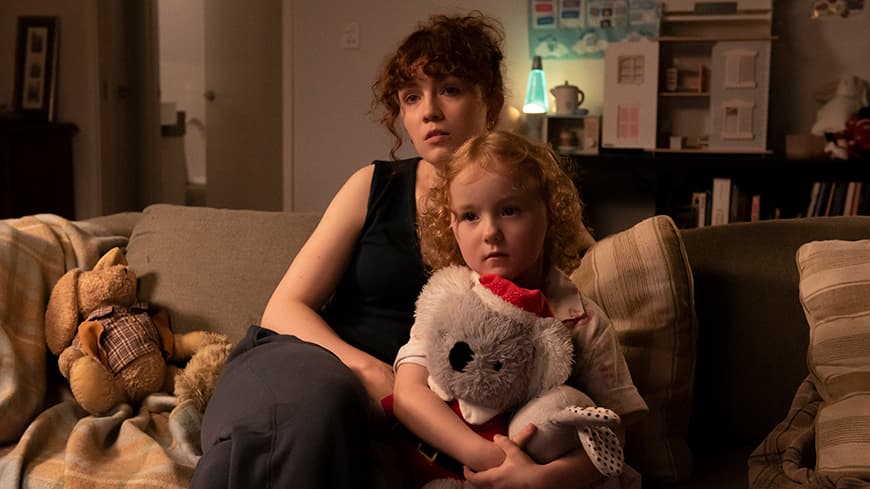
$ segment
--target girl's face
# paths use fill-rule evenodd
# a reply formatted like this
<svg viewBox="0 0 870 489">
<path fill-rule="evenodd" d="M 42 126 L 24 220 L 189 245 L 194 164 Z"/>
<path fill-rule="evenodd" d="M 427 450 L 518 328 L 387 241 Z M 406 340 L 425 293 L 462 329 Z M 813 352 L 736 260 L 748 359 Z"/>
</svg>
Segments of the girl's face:
<svg viewBox="0 0 870 489">
<path fill-rule="evenodd" d="M 431 78 L 421 73 L 413 82 L 398 92 L 402 122 L 418 154 L 425 160 L 440 167 L 466 140 L 485 131 L 487 123 L 487 109 L 478 87 L 451 76 L 440 79 Z"/>
<path fill-rule="evenodd" d="M 452 205 L 452 229 L 464 260 L 469 267 L 480 274 L 496 274 L 511 280 L 524 288 L 542 288 L 545 276 L 543 268 L 543 250 L 548 226 L 547 206 L 538 192 L 521 189 L 512 178 L 470 165 L 461 171 L 448 188 Z"/>
</svg>

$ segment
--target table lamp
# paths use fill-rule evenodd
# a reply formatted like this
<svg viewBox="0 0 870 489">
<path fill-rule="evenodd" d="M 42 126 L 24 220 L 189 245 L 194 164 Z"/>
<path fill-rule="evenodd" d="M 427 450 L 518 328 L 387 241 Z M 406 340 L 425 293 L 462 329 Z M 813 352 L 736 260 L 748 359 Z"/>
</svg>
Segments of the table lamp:
<svg viewBox="0 0 870 489">
<path fill-rule="evenodd" d="M 541 57 L 536 55 L 533 58 L 532 68 L 529 74 L 528 79 L 526 93 L 522 112 L 529 114 L 543 114 L 548 112 L 548 99 L 545 76 L 542 67 Z"/>
</svg>

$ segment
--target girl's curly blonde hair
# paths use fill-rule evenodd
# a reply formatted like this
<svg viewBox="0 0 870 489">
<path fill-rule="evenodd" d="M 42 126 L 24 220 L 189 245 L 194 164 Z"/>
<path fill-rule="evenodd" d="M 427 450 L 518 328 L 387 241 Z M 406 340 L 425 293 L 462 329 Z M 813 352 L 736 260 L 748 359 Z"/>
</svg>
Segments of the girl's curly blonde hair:
<svg viewBox="0 0 870 489">
<path fill-rule="evenodd" d="M 548 147 L 534 143 L 522 136 L 504 131 L 492 131 L 473 138 L 465 142 L 450 159 L 444 168 L 439 168 L 437 182 L 424 199 L 418 222 L 418 233 L 423 261 L 434 270 L 453 264 L 465 264 L 452 230 L 453 215 L 450 197 L 450 186 L 460 172 L 471 166 L 506 176 L 514 180 L 522 190 L 530 190 L 538 193 L 547 205 L 548 226 L 544 247 L 544 267 L 556 266 L 568 275 L 579 265 L 584 242 L 585 228 L 582 221 L 582 204 L 575 186 L 563 170 L 554 154 Z"/>
</svg>

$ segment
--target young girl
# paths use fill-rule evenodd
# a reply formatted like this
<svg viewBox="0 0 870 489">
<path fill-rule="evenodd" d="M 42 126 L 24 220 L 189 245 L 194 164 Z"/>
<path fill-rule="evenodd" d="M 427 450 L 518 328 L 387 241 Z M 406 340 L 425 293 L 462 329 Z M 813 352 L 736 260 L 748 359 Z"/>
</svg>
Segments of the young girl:
<svg viewBox="0 0 870 489">
<path fill-rule="evenodd" d="M 567 275 L 578 266 L 583 245 L 582 207 L 574 185 L 561 169 L 552 152 L 517 135 L 497 130 L 468 140 L 439 172 L 439 179 L 429 193 L 418 227 L 424 259 L 434 270 L 452 264 L 464 264 L 479 275 L 497 274 L 525 288 L 541 290 L 549 302 L 554 315 L 572 329 L 575 346 L 575 368 L 568 383 L 587 393 L 597 404 L 614 410 L 623 420 L 623 426 L 648 410 L 633 384 L 615 333 L 598 305 L 581 296 Z M 499 437 L 494 444 L 476 434 L 427 386 L 428 372 L 423 341 L 412 327 L 410 341 L 400 349 L 395 364 L 394 412 L 401 422 L 429 444 L 466 466 L 465 477 L 474 484 L 483 487 L 498 486 L 506 477 L 531 483 L 535 487 L 583 487 L 602 479 L 582 448 L 543 466 L 519 455 L 519 446 Z"/>
</svg>

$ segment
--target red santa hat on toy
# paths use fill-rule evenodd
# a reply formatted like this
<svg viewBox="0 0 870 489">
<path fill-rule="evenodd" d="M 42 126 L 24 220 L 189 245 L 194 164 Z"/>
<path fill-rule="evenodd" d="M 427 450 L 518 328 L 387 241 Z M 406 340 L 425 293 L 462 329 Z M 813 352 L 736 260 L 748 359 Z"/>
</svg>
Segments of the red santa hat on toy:
<svg viewBox="0 0 870 489">
<path fill-rule="evenodd" d="M 543 293 L 537 289 L 527 289 L 519 286 L 506 278 L 493 274 L 479 276 L 478 282 L 473 288 L 474 290 L 487 306 L 500 313 L 509 316 L 523 316 L 527 314 L 546 318 L 553 317 L 552 311 Z"/>
</svg>

